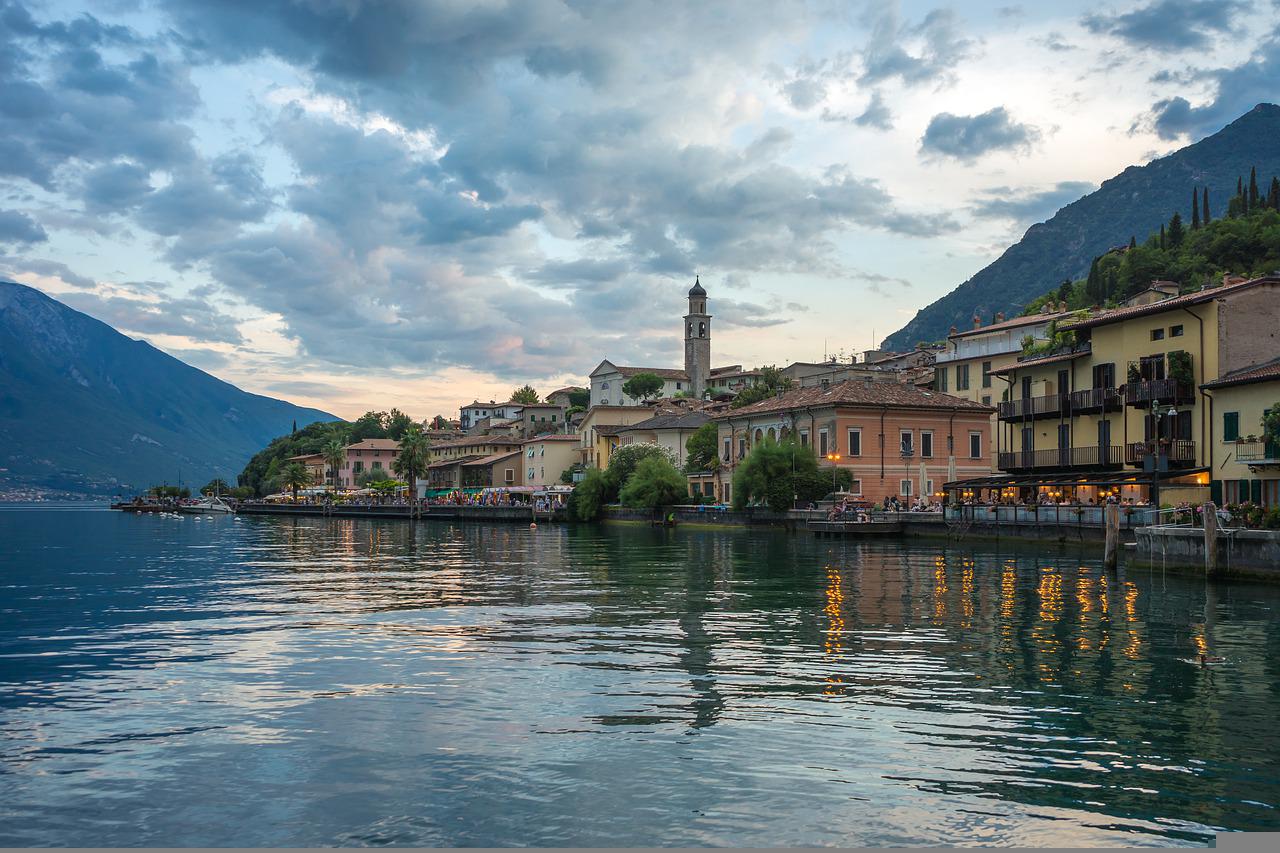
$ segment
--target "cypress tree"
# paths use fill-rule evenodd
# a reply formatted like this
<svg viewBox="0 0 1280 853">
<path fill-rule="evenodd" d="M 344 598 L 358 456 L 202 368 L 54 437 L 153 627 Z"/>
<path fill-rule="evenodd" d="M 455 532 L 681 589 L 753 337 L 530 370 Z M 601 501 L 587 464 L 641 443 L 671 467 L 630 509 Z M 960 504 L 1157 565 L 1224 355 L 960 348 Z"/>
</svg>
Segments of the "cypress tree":
<svg viewBox="0 0 1280 853">
<path fill-rule="evenodd" d="M 1162 223 L 1160 227 L 1159 242 L 1159 248 L 1163 251 L 1166 247 L 1166 234 L 1165 225 Z"/>
<path fill-rule="evenodd" d="M 1192 212 L 1192 217 L 1191 226 L 1192 230 L 1198 230 L 1200 226 L 1200 202 L 1198 192 L 1198 188 L 1193 187 Z"/>
<path fill-rule="evenodd" d="M 1129 248 L 1132 249 L 1136 248 L 1136 237 L 1132 235 L 1129 242 Z"/>
<path fill-rule="evenodd" d="M 1242 179 L 1239 175 L 1238 177 L 1237 182 L 1237 196 L 1244 197 L 1244 187 Z"/>
<path fill-rule="evenodd" d="M 1170 221 L 1167 237 L 1170 248 L 1176 248 L 1182 243 L 1184 235 L 1184 231 L 1181 218 L 1179 213 L 1175 211 Z"/>
<path fill-rule="evenodd" d="M 1271 200 L 1270 205 L 1273 209 L 1280 210 L 1280 178 L 1273 176 L 1270 191 Z"/>
<path fill-rule="evenodd" d="M 1101 304 L 1102 300 L 1101 296 L 1102 284 L 1098 267 L 1099 259 L 1095 257 L 1092 262 L 1085 285 L 1085 293 L 1094 304 Z"/>
<path fill-rule="evenodd" d="M 1106 274 L 1104 296 L 1103 303 L 1110 301 L 1115 296 L 1118 289 L 1118 274 L 1116 268 L 1114 267 Z"/>
<path fill-rule="evenodd" d="M 1247 209 L 1251 211 L 1258 208 L 1259 194 L 1256 176 L 1256 167 L 1251 167 L 1249 188 L 1248 205 Z"/>
<path fill-rule="evenodd" d="M 1209 196 L 1208 188 L 1206 187 L 1202 194 L 1202 205 L 1203 209 L 1202 214 L 1202 224 L 1207 226 L 1211 219 L 1210 215 Z"/>
</svg>

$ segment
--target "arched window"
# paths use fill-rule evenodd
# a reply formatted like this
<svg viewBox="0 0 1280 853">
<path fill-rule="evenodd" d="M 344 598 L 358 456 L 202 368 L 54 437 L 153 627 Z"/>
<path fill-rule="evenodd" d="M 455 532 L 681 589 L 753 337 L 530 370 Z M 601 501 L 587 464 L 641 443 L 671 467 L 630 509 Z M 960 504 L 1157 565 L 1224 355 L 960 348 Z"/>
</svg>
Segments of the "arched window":
<svg viewBox="0 0 1280 853">
<path fill-rule="evenodd" d="M 772 441 L 776 441 L 776 436 L 775 429 L 771 426 L 768 430 L 768 438 Z"/>
<path fill-rule="evenodd" d="M 688 325 L 688 331 L 687 333 L 689 337 L 693 337 L 693 324 L 691 321 Z"/>
<path fill-rule="evenodd" d="M 704 322 L 699 322 L 698 327 L 698 335 L 700 338 L 706 336 L 706 327 Z"/>
<path fill-rule="evenodd" d="M 763 438 L 763 434 L 760 429 L 756 429 L 754 439 L 757 444 L 761 442 Z"/>
</svg>

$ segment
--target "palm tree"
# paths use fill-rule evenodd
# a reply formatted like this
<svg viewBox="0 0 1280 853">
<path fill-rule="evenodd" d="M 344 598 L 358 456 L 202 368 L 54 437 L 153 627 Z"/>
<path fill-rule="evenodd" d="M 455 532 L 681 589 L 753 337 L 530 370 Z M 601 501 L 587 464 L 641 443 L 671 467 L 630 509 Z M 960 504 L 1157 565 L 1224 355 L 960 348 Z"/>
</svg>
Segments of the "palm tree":
<svg viewBox="0 0 1280 853">
<path fill-rule="evenodd" d="M 345 442 L 340 438 L 336 436 L 323 447 L 321 452 L 325 463 L 330 469 L 335 493 L 339 483 L 339 469 L 345 464 L 347 456 Z"/>
<path fill-rule="evenodd" d="M 294 502 L 296 503 L 299 489 L 304 488 L 311 485 L 311 476 L 306 466 L 300 462 L 291 462 L 282 468 L 278 479 L 284 488 L 291 490 Z"/>
<path fill-rule="evenodd" d="M 407 481 L 409 493 L 412 499 L 416 500 L 416 480 L 424 475 L 428 463 L 430 443 L 418 428 L 413 428 L 404 434 L 399 443 L 399 454 L 392 463 L 392 470 Z"/>
</svg>

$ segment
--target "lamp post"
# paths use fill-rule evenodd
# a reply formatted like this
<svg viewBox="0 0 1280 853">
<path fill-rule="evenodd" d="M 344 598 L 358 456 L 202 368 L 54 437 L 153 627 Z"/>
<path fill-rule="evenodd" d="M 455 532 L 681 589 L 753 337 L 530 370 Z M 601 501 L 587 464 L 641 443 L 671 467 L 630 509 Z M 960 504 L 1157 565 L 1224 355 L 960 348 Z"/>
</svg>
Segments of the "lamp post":
<svg viewBox="0 0 1280 853">
<path fill-rule="evenodd" d="M 828 461 L 832 461 L 833 475 L 833 492 L 838 491 L 837 484 L 838 464 L 837 464 L 841 457 L 839 454 L 829 453 L 826 457 Z"/>
</svg>

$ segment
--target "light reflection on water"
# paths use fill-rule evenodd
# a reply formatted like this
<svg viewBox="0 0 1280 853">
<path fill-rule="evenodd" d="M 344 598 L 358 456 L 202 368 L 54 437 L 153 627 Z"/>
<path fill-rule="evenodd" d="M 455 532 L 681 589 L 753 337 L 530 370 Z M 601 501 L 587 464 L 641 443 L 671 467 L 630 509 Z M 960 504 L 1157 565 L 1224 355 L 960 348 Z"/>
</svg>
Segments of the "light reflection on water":
<svg viewBox="0 0 1280 853">
<path fill-rule="evenodd" d="M 858 544 L 764 532 L 495 526 L 261 518 L 180 520 L 93 513 L 0 512 L 0 760 L 0 842 L 7 844 L 256 845 L 385 844 L 445 845 L 1108 844 L 1202 844 L 1215 828 L 1279 830 L 1280 770 L 1274 721 L 1280 716 L 1280 590 L 1140 572 L 1105 573 L 1090 553 L 923 542 Z M 1182 662 L 1202 650 L 1228 658 L 1228 665 L 1205 669 Z"/>
</svg>

